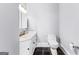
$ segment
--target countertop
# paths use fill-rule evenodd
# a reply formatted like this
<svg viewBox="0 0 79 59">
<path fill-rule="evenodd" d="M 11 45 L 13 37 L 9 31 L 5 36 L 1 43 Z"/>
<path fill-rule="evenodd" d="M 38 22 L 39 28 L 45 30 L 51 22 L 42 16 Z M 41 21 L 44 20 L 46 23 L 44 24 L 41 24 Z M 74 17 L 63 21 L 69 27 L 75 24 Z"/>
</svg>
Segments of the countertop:
<svg viewBox="0 0 79 59">
<path fill-rule="evenodd" d="M 36 32 L 34 31 L 28 31 L 28 33 L 26 33 L 23 35 L 19 37 L 19 41 L 23 41 L 31 39 L 35 34 L 36 36 Z"/>
</svg>

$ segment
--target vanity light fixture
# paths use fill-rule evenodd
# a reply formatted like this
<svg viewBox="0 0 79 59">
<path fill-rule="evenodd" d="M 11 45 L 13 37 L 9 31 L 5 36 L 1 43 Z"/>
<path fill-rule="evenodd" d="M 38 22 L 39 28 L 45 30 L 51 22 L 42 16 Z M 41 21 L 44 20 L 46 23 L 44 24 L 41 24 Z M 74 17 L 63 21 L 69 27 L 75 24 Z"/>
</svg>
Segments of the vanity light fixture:
<svg viewBox="0 0 79 59">
<path fill-rule="evenodd" d="M 24 8 L 24 6 L 23 8 L 21 4 L 19 4 L 19 9 L 21 12 L 26 14 L 27 12 Z"/>
</svg>

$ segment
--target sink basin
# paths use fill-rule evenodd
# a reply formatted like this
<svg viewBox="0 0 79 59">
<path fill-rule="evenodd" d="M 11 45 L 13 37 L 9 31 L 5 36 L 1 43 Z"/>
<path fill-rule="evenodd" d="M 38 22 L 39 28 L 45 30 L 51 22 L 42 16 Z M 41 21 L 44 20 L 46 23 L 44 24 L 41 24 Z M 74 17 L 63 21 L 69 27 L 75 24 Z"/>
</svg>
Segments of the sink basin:
<svg viewBox="0 0 79 59">
<path fill-rule="evenodd" d="M 19 41 L 23 41 L 31 39 L 35 34 L 36 36 L 36 32 L 34 31 L 28 31 L 28 33 L 26 33 L 23 35 L 19 37 Z"/>
</svg>

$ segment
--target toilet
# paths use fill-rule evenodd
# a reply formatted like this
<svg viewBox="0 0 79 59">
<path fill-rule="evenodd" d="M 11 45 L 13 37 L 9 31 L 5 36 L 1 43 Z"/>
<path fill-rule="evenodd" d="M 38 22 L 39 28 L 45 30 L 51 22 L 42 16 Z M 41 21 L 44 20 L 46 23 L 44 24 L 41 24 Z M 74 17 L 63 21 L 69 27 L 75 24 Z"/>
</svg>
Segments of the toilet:
<svg viewBox="0 0 79 59">
<path fill-rule="evenodd" d="M 59 45 L 57 41 L 56 40 L 56 36 L 52 34 L 49 34 L 48 37 L 48 42 L 51 52 L 53 55 L 57 55 L 57 49 Z"/>
</svg>

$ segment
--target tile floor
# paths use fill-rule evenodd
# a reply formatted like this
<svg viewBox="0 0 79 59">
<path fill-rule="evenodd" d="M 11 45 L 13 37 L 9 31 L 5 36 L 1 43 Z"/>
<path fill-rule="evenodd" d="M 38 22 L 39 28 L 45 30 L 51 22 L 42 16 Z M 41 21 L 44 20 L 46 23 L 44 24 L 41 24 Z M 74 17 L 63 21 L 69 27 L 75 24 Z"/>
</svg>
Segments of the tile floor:
<svg viewBox="0 0 79 59">
<path fill-rule="evenodd" d="M 35 50 L 33 55 L 52 55 L 49 47 L 37 47 Z M 57 48 L 57 54 L 60 55 L 65 55 L 61 49 L 59 48 Z"/>
</svg>

